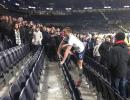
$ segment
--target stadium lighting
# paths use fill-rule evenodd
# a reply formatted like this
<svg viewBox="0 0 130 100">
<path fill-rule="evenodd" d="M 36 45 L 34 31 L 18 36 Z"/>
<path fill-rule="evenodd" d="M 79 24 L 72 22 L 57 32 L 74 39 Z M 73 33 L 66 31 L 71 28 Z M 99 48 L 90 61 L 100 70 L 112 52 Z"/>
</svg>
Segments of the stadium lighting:
<svg viewBox="0 0 130 100">
<path fill-rule="evenodd" d="M 129 5 L 125 5 L 124 8 L 130 8 L 130 6 Z"/>
<path fill-rule="evenodd" d="M 72 8 L 64 8 L 69 11 L 70 10 L 72 10 Z"/>
<path fill-rule="evenodd" d="M 16 6 L 20 6 L 20 4 L 19 3 L 15 3 Z"/>
<path fill-rule="evenodd" d="M 110 6 L 104 6 L 105 9 L 110 9 L 112 7 Z"/>
<path fill-rule="evenodd" d="M 94 9 L 91 7 L 84 7 L 84 10 L 90 9 Z"/>
<path fill-rule="evenodd" d="M 36 7 L 30 6 L 27 7 L 31 9 L 36 9 Z"/>
<path fill-rule="evenodd" d="M 50 11 L 54 9 L 52 8 L 46 8 L 46 10 L 50 10 Z"/>
</svg>

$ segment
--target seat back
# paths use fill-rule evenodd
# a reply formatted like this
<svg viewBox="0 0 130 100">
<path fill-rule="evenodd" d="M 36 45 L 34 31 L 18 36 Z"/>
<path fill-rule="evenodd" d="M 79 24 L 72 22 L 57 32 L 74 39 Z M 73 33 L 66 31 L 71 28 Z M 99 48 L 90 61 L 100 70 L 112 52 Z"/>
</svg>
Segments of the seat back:
<svg viewBox="0 0 130 100">
<path fill-rule="evenodd" d="M 25 88 L 23 88 L 23 90 L 21 92 L 18 100 L 30 100 L 28 99 L 27 98 Z"/>
<path fill-rule="evenodd" d="M 9 93 L 12 99 L 13 100 L 18 100 L 21 90 L 17 82 L 15 82 L 15 84 L 14 82 L 10 88 Z"/>
<path fill-rule="evenodd" d="M 25 90 L 27 94 L 28 100 L 34 100 L 35 97 L 32 89 L 31 88 L 29 81 L 29 79 L 28 79 L 25 86 Z"/>
<path fill-rule="evenodd" d="M 29 84 L 30 84 L 32 89 L 34 90 L 32 91 L 36 93 L 38 89 L 37 90 L 37 85 L 34 80 L 34 78 L 32 74 L 31 72 L 29 80 Z"/>
<path fill-rule="evenodd" d="M 17 82 L 18 82 L 19 85 L 21 90 L 25 87 L 26 81 L 26 79 L 22 73 L 18 78 Z"/>
<path fill-rule="evenodd" d="M 8 94 L 8 96 L 5 96 L 0 99 L 1 100 L 11 100 L 11 98 Z"/>
</svg>

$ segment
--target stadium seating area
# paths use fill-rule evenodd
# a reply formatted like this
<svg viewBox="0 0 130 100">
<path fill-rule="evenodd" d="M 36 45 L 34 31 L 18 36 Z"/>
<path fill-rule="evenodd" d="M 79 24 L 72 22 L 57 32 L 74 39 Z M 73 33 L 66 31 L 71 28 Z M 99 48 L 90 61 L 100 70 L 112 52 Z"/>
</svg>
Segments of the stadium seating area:
<svg viewBox="0 0 130 100">
<path fill-rule="evenodd" d="M 0 98 L 0 100 L 34 100 L 36 98 L 36 94 L 38 90 L 39 81 L 40 79 L 40 75 L 42 74 L 43 66 L 42 68 L 43 64 L 44 56 L 43 48 L 39 48 L 35 54 L 24 63 L 21 69 L 20 75 L 18 77 L 15 82 L 11 84 L 8 95 L 6 95 Z M 29 48 L 28 51 L 26 48 L 26 51 L 23 51 L 26 55 L 26 52 L 28 52 Z M 28 46 L 25 45 L 27 49 Z"/>
<path fill-rule="evenodd" d="M 18 63 L 30 52 L 30 49 L 29 44 L 27 44 L 25 45 L 17 46 L 6 50 L 1 52 L 0 53 L 0 77 L 1 83 L 5 83 L 4 84 L 8 83 L 9 75 L 10 77 L 12 73 L 12 76 L 15 72 L 17 70 L 21 67 L 17 65 L 19 64 Z"/>
</svg>

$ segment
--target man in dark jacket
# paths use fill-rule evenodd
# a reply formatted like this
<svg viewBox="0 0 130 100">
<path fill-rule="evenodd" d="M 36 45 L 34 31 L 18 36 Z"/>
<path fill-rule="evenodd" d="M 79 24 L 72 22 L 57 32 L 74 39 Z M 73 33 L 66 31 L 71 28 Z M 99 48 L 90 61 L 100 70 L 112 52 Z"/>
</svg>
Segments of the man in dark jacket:
<svg viewBox="0 0 130 100">
<path fill-rule="evenodd" d="M 112 48 L 111 36 L 108 35 L 105 39 L 105 42 L 102 43 L 99 48 L 99 52 L 101 56 L 101 58 L 100 63 L 106 67 L 107 65 L 108 67 L 108 56 L 110 52 L 111 46 Z"/>
<path fill-rule="evenodd" d="M 109 58 L 109 67 L 111 74 L 111 83 L 112 87 L 116 89 L 120 92 L 121 96 L 126 97 L 126 82 L 127 82 L 126 78 L 127 72 L 128 62 L 130 54 L 129 50 L 128 50 L 127 46 L 124 41 L 125 37 L 125 34 L 121 32 L 120 32 L 116 34 L 115 37 L 115 45 L 114 45 L 112 49 L 111 47 Z"/>
</svg>

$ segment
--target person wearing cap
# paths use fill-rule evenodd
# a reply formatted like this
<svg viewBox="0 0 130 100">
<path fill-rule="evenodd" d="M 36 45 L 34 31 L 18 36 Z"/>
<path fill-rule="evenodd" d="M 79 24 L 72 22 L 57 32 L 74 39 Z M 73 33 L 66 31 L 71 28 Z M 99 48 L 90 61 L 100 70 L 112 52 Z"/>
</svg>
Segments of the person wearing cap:
<svg viewBox="0 0 130 100">
<path fill-rule="evenodd" d="M 73 48 L 75 52 L 74 53 L 76 56 L 77 60 L 77 64 L 79 68 L 79 78 L 77 82 L 76 81 L 76 86 L 80 86 L 82 79 L 83 72 L 83 68 L 82 63 L 83 65 L 84 52 L 85 48 L 83 42 L 80 41 L 77 37 L 72 34 L 72 31 L 70 27 L 67 27 L 63 29 L 65 38 L 63 39 L 59 46 L 58 51 L 59 52 L 57 52 L 60 57 L 60 53 L 61 49 L 63 49 L 64 47 L 65 51 L 63 55 L 63 57 L 60 63 L 61 65 L 65 63 L 66 60 L 69 55 L 70 53 L 71 55 L 71 49 Z M 66 40 L 66 44 L 65 42 Z"/>
<path fill-rule="evenodd" d="M 114 89 L 118 90 L 121 96 L 126 97 L 126 85 L 127 81 L 126 79 L 127 73 L 128 63 L 130 55 L 130 52 L 128 48 L 127 47 L 126 43 L 124 42 L 125 36 L 125 34 L 121 32 L 120 32 L 116 34 L 115 37 L 115 43 L 113 47 L 111 48 L 109 56 L 109 65 L 108 67 L 110 71 L 111 75 L 111 85 Z"/>
</svg>

